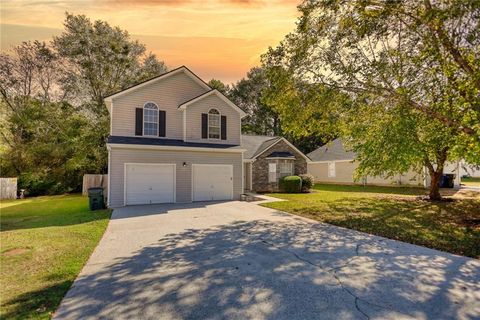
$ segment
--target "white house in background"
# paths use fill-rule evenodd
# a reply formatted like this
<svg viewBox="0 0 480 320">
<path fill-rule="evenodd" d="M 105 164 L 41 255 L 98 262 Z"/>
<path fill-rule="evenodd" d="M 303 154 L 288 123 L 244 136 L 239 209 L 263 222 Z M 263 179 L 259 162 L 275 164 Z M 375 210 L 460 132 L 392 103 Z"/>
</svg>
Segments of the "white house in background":
<svg viewBox="0 0 480 320">
<path fill-rule="evenodd" d="M 345 149 L 341 139 L 338 138 L 306 155 L 312 160 L 307 164 L 307 172 L 314 176 L 315 182 L 323 183 L 342 184 L 357 184 L 380 185 L 385 185 L 428 186 L 430 181 L 429 177 L 424 173 L 419 173 L 411 171 L 401 175 L 396 175 L 393 177 L 371 176 L 365 177 L 359 181 L 354 181 L 354 172 L 358 166 L 358 163 L 354 161 L 355 157 L 355 153 Z M 451 173 L 455 174 L 454 186 L 460 187 L 459 163 L 448 163 L 444 169 L 444 173 Z"/>
<path fill-rule="evenodd" d="M 461 160 L 459 164 L 460 166 L 460 175 L 461 177 L 465 176 L 472 177 L 480 177 L 480 166 L 472 165 L 465 162 L 465 160 Z"/>
</svg>

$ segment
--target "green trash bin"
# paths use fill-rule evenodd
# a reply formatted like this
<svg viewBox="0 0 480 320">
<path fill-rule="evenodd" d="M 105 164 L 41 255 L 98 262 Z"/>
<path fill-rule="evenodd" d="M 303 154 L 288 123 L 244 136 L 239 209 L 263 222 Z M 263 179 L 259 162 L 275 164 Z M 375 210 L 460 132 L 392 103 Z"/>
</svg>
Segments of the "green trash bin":
<svg viewBox="0 0 480 320">
<path fill-rule="evenodd" d="M 104 209 L 103 188 L 99 187 L 88 188 L 89 206 L 89 207 L 91 211 L 97 210 Z"/>
</svg>

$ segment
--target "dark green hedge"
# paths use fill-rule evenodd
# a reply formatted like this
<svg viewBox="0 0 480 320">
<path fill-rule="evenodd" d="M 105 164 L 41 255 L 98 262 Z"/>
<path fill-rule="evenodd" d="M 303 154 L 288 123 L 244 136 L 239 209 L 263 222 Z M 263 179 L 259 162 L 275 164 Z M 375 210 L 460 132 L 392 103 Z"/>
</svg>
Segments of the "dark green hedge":
<svg viewBox="0 0 480 320">
<path fill-rule="evenodd" d="M 280 187 L 283 192 L 290 193 L 300 193 L 302 188 L 302 179 L 298 176 L 287 176 L 280 179 Z"/>
</svg>

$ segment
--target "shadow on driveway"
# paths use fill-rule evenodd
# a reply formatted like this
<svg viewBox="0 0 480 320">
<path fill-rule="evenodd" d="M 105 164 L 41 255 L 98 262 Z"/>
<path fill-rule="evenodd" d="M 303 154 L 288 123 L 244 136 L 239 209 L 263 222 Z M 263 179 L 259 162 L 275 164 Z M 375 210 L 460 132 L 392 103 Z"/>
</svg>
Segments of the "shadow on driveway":
<svg viewBox="0 0 480 320">
<path fill-rule="evenodd" d="M 235 214 L 239 219 L 208 227 L 193 227 L 159 236 L 157 240 L 139 248 L 130 256 L 118 257 L 106 262 L 90 261 L 67 295 L 56 314 L 56 318 L 101 318 L 108 319 L 131 318 L 154 319 L 395 319 L 403 318 L 428 319 L 472 319 L 480 317 L 480 261 L 437 251 L 324 224 L 314 224 L 268 209 L 249 204 L 219 203 L 218 212 L 230 213 L 229 206 L 237 206 Z M 175 218 L 175 209 L 166 207 L 162 212 Z M 114 241 L 116 236 L 102 241 Z M 249 208 L 253 211 L 242 215 Z"/>
</svg>

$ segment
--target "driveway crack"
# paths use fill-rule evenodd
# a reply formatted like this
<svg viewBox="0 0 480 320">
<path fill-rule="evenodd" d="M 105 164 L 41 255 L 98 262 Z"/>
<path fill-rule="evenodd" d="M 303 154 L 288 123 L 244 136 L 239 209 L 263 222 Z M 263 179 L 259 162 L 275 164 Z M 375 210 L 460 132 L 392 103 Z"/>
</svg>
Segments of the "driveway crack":
<svg viewBox="0 0 480 320">
<path fill-rule="evenodd" d="M 252 236 L 257 240 L 266 245 L 274 248 L 280 251 L 285 252 L 295 257 L 296 259 L 315 267 L 327 273 L 331 273 L 343 291 L 344 291 L 349 295 L 354 298 L 354 305 L 356 310 L 360 313 L 368 320 L 371 318 L 365 311 L 363 311 L 359 305 L 359 300 L 367 304 L 383 309 L 390 310 L 389 308 L 369 302 L 358 296 L 346 287 L 340 279 L 336 272 L 347 266 L 355 259 L 360 256 L 359 251 L 363 243 L 357 243 L 354 250 L 355 252 L 355 256 L 349 259 L 343 264 L 337 267 L 330 268 L 326 268 L 311 261 L 305 258 L 294 252 L 279 246 L 267 240 L 261 236 Z M 258 225 L 255 222 L 253 225 L 245 229 L 239 229 L 241 233 L 245 233 L 251 236 L 254 234 L 250 231 Z"/>
</svg>

